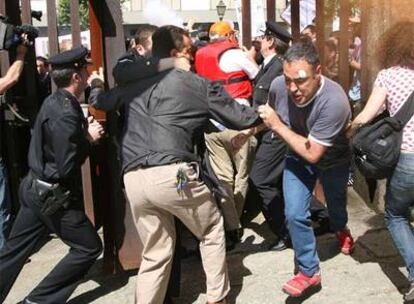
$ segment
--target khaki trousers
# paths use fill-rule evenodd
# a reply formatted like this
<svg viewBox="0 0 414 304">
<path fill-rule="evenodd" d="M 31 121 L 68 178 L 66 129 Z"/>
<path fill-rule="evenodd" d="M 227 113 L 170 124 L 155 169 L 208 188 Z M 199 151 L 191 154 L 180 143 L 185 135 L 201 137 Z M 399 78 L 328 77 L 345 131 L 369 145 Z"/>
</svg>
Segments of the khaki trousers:
<svg viewBox="0 0 414 304">
<path fill-rule="evenodd" d="M 206 275 L 207 293 L 207 301 L 216 302 L 225 298 L 230 289 L 226 263 L 225 238 L 223 224 L 223 219 L 213 199 L 211 192 L 204 183 L 199 181 L 197 172 L 192 165 L 184 163 L 138 169 L 124 174 L 125 189 L 132 211 L 137 230 L 144 244 L 142 262 L 138 274 L 136 292 L 136 303 L 143 304 L 158 304 L 163 303 L 169 279 L 175 242 L 175 229 L 173 216 L 179 218 L 182 222 L 200 241 L 200 248 L 203 267 Z M 179 168 L 183 169 L 188 178 L 188 182 L 181 193 L 177 193 L 176 182 L 176 175 Z"/>
<path fill-rule="evenodd" d="M 220 205 L 224 218 L 224 224 L 227 231 L 235 230 L 241 227 L 240 220 L 243 210 L 248 188 L 248 178 L 253 162 L 255 149 L 257 142 L 255 138 L 251 137 L 245 145 L 236 153 L 232 149 L 231 139 L 237 135 L 240 131 L 226 129 L 221 132 L 216 132 L 205 134 L 206 144 L 209 154 L 209 159 L 212 167 L 224 190 L 226 190 L 227 197 L 220 199 Z"/>
</svg>

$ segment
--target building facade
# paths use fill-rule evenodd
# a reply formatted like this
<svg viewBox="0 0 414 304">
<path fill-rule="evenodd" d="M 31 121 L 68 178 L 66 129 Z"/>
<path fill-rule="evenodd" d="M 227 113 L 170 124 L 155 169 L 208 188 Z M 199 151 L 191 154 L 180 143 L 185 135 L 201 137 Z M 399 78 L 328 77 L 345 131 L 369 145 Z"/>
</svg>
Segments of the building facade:
<svg viewBox="0 0 414 304">
<path fill-rule="evenodd" d="M 185 24 L 190 23 L 198 23 L 202 24 L 216 22 L 218 18 L 216 7 L 220 0 L 127 0 L 122 2 L 122 7 L 124 23 L 128 29 L 135 25 L 147 23 L 153 23 L 152 20 L 164 17 L 167 23 L 172 22 L 170 18 L 174 18 L 173 21 L 181 21 Z M 34 20 L 34 25 L 42 28 L 47 26 L 47 19 L 46 0 L 31 0 L 31 6 L 32 10 L 39 10 L 43 12 L 43 17 L 41 22 Z M 224 17 L 225 20 L 229 20 L 237 22 L 236 9 L 236 0 L 223 0 L 227 8 Z M 286 7 L 286 0 L 276 0 L 276 21 L 282 21 L 279 16 Z M 266 7 L 266 0 L 251 0 L 252 6 L 256 1 L 260 1 L 265 11 Z M 158 11 L 154 11 L 154 7 L 158 7 Z M 128 30 L 125 32 L 128 36 Z"/>
</svg>

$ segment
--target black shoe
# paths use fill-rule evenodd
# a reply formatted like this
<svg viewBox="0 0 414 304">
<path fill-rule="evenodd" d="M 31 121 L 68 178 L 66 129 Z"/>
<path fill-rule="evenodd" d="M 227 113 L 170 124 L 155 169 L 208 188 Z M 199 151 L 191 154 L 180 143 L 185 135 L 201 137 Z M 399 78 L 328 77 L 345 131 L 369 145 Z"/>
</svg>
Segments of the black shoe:
<svg viewBox="0 0 414 304">
<path fill-rule="evenodd" d="M 268 250 L 271 251 L 282 251 L 284 250 L 292 247 L 290 239 L 286 238 L 279 238 L 277 242 L 271 245 Z"/>
<path fill-rule="evenodd" d="M 408 291 L 404 295 L 404 300 L 405 302 L 412 301 L 414 300 L 414 283 L 411 283 L 411 285 Z"/>
<path fill-rule="evenodd" d="M 241 242 L 241 238 L 243 234 L 243 230 L 241 227 L 240 229 L 237 229 L 229 231 L 228 230 L 225 234 L 226 238 L 226 250 L 229 251 L 233 250 L 237 244 Z"/>
<path fill-rule="evenodd" d="M 22 301 L 17 304 L 37 304 L 37 302 L 30 301 L 26 296 L 25 300 L 24 298 L 23 301 Z"/>
</svg>

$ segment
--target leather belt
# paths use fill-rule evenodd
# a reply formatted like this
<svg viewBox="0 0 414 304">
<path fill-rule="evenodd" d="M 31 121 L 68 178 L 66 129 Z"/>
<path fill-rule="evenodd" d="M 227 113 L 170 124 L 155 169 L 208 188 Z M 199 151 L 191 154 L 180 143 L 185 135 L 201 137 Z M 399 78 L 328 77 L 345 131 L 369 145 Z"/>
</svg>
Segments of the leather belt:
<svg viewBox="0 0 414 304">
<path fill-rule="evenodd" d="M 39 184 L 43 186 L 52 188 L 55 187 L 59 186 L 59 183 L 50 183 L 43 180 L 39 178 L 38 177 L 31 169 L 29 172 L 29 176 Z"/>
<path fill-rule="evenodd" d="M 232 78 L 228 80 L 217 80 L 211 82 L 215 84 L 227 85 L 241 82 L 250 80 L 248 76 L 246 75 L 247 76 Z"/>
</svg>

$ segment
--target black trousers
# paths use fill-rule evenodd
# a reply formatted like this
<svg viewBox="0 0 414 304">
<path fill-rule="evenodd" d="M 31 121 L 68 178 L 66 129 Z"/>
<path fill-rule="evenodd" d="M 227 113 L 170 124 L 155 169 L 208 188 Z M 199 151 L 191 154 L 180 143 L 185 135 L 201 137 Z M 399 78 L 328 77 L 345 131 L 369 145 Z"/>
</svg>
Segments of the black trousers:
<svg viewBox="0 0 414 304">
<path fill-rule="evenodd" d="M 39 200 L 34 188 L 34 181 L 30 176 L 26 176 L 21 183 L 19 192 L 21 206 L 10 235 L 4 247 L 0 252 L 0 304 L 4 301 L 26 261 L 39 241 L 50 232 L 56 233 L 70 248 L 69 252 L 28 296 L 28 300 L 38 303 L 52 303 L 61 304 L 67 301 L 79 282 L 102 252 L 102 243 L 93 226 L 87 218 L 81 207 L 81 200 L 72 203 L 68 209 L 61 209 L 51 216 L 45 216 L 39 212 L 37 204 Z"/>
<path fill-rule="evenodd" d="M 258 146 L 249 179 L 249 191 L 247 198 L 250 202 L 254 202 L 261 210 L 272 232 L 280 238 L 287 238 L 287 229 L 285 224 L 284 203 L 282 183 L 283 179 L 283 172 L 285 164 L 285 157 L 287 150 L 286 144 L 278 137 L 272 137 L 272 131 L 266 131 L 261 138 L 261 142 Z M 312 220 L 317 221 L 328 218 L 327 208 L 314 198 L 311 203 L 311 212 Z"/>
<path fill-rule="evenodd" d="M 249 178 L 249 189 L 248 200 L 258 206 L 262 212 L 269 226 L 273 233 L 280 237 L 285 237 L 287 233 L 284 214 L 284 203 L 282 187 L 282 181 L 285 155 L 287 150 L 286 145 L 282 140 L 277 137 L 272 138 L 272 131 L 266 131 L 261 138 L 261 142 L 257 148 L 255 158 Z"/>
</svg>

